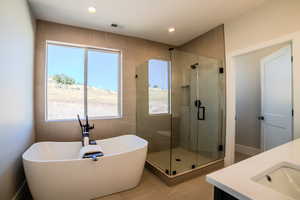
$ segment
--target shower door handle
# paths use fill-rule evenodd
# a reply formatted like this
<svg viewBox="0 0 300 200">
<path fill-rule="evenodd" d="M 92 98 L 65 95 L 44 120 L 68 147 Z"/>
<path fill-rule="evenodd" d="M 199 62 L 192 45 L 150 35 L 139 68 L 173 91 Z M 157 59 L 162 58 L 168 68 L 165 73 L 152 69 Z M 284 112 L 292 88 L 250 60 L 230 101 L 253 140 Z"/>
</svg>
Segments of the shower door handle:
<svg viewBox="0 0 300 200">
<path fill-rule="evenodd" d="M 204 106 L 200 106 L 198 109 L 198 120 L 205 120 L 206 108 Z M 200 109 L 202 109 L 202 116 L 200 119 Z"/>
<path fill-rule="evenodd" d="M 205 114 L 206 108 L 204 106 L 200 106 L 202 105 L 202 102 L 199 100 L 195 100 L 195 105 L 197 108 L 197 119 L 200 120 L 205 120 Z M 202 117 L 200 117 L 200 112 L 202 108 Z"/>
<path fill-rule="evenodd" d="M 198 120 L 205 120 L 205 107 L 204 106 L 200 106 L 200 109 L 202 109 L 202 115 L 201 119 L 199 115 L 201 114 L 199 112 L 201 111 L 198 111 Z"/>
</svg>

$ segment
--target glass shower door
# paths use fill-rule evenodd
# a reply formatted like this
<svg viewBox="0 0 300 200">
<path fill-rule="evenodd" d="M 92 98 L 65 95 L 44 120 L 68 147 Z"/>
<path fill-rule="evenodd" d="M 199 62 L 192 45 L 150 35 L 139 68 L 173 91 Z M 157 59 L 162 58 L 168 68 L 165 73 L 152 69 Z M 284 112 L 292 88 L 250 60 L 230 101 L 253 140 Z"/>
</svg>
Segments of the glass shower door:
<svg viewBox="0 0 300 200">
<path fill-rule="evenodd" d="M 171 151 L 171 157 L 170 161 L 172 175 L 179 174 L 219 159 L 223 156 L 221 145 L 223 141 L 222 138 L 222 130 L 223 114 L 222 110 L 224 106 L 224 79 L 220 69 L 220 64 L 219 60 L 199 56 L 191 53 L 176 50 L 172 52 L 172 128 Z"/>
<path fill-rule="evenodd" d="M 221 136 L 221 125 L 220 98 L 221 92 L 220 87 L 221 81 L 220 76 L 222 76 L 222 71 L 220 71 L 219 64 L 216 60 L 206 58 L 205 60 L 199 60 L 199 64 L 192 68 L 191 73 L 191 123 L 192 131 L 191 135 L 194 137 L 192 139 L 193 143 L 191 144 L 193 151 L 197 151 L 197 166 L 203 165 L 218 159 L 222 156 L 222 150 L 220 146 L 221 142 L 220 140 Z"/>
</svg>

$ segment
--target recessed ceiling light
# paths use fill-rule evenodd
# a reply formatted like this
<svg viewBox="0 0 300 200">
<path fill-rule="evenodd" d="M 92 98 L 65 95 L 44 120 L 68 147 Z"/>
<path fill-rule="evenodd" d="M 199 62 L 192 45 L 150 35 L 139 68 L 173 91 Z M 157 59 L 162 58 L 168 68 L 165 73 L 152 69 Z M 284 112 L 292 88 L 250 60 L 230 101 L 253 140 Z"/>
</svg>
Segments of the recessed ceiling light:
<svg viewBox="0 0 300 200">
<path fill-rule="evenodd" d="M 175 31 L 175 28 L 172 27 L 168 29 L 168 32 L 171 33 Z"/>
<path fill-rule="evenodd" d="M 88 12 L 91 13 L 96 13 L 96 8 L 91 6 L 91 7 L 88 8 Z"/>
</svg>

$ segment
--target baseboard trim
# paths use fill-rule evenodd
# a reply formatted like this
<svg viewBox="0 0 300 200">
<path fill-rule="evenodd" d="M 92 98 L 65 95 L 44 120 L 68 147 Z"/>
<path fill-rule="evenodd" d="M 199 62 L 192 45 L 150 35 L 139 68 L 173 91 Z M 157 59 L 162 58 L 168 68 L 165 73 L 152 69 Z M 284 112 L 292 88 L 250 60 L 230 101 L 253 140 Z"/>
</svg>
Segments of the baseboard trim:
<svg viewBox="0 0 300 200">
<path fill-rule="evenodd" d="M 13 197 L 12 200 L 21 200 L 24 195 L 25 186 L 26 184 L 26 180 L 24 180 L 19 188 Z"/>
<path fill-rule="evenodd" d="M 252 147 L 239 144 L 236 144 L 235 147 L 235 151 L 241 153 L 252 156 L 257 154 L 261 152 L 261 150 L 257 148 Z"/>
</svg>

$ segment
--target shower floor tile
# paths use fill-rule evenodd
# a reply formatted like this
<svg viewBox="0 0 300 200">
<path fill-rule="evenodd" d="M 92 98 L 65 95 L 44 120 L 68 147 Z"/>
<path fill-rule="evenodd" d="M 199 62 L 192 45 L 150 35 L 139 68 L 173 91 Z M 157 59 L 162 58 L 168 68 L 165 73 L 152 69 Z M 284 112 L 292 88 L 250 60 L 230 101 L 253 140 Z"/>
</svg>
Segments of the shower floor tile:
<svg viewBox="0 0 300 200">
<path fill-rule="evenodd" d="M 177 170 L 175 171 L 178 173 L 183 172 L 187 170 L 192 169 L 192 165 L 200 166 L 207 163 L 211 162 L 220 158 L 219 155 L 215 156 L 208 155 L 206 152 L 200 152 L 198 153 L 187 150 L 181 147 L 177 147 L 177 148 L 172 149 L 172 156 L 171 171 Z M 166 150 L 158 152 L 153 152 L 148 154 L 147 160 L 159 167 L 164 171 L 167 169 L 170 170 L 170 150 Z"/>
</svg>

